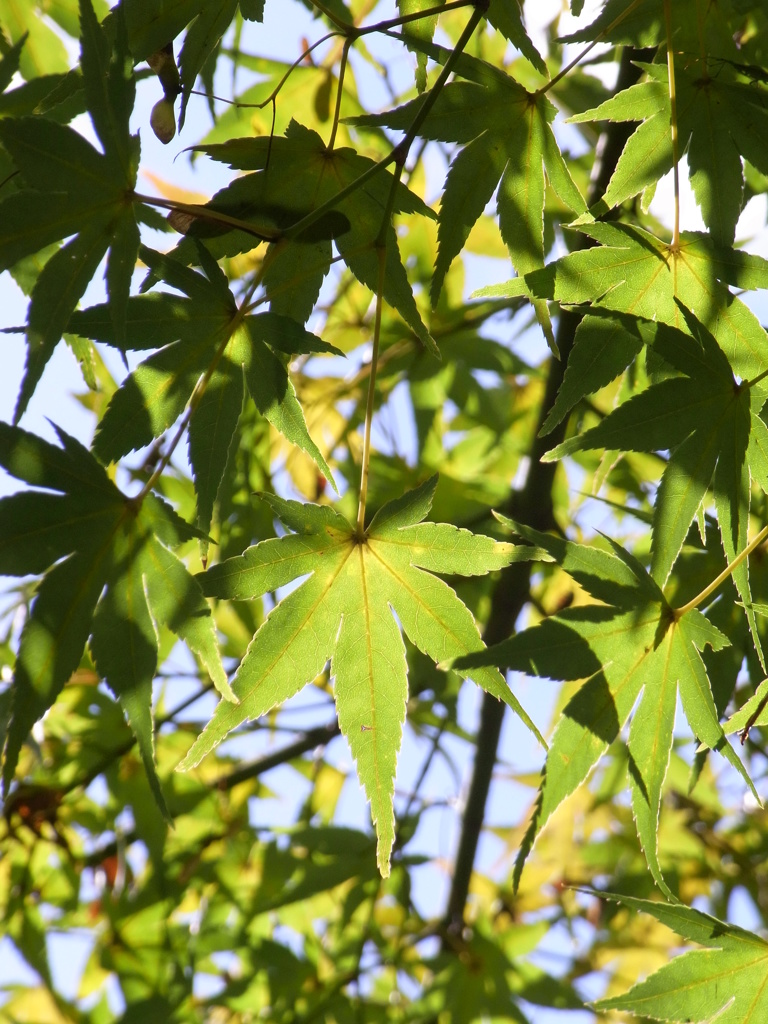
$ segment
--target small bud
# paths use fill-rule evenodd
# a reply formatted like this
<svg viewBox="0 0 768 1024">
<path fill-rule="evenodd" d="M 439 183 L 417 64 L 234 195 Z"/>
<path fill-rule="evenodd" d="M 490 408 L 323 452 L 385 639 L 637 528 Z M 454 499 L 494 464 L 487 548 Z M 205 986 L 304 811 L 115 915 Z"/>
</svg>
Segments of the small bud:
<svg viewBox="0 0 768 1024">
<path fill-rule="evenodd" d="M 150 122 L 152 128 L 156 136 L 163 144 L 167 144 L 174 138 L 176 131 L 175 115 L 173 104 L 165 97 L 155 104 L 151 111 Z"/>
</svg>

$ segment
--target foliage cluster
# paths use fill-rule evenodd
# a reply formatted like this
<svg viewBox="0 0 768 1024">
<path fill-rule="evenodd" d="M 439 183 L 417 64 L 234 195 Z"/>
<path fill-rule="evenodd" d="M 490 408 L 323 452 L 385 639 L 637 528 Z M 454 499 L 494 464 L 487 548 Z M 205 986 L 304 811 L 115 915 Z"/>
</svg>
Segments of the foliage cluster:
<svg viewBox="0 0 768 1024">
<path fill-rule="evenodd" d="M 768 261 L 734 241 L 768 189 L 768 11 L 760 0 L 608 0 L 593 20 L 572 0 L 534 45 L 517 0 L 303 0 L 315 20 L 292 65 L 259 53 L 261 23 L 292 10 L 287 0 L 119 0 L 0 0 L 0 263 L 29 298 L 25 334 L 27 359 L 14 413 L 0 425 L 0 465 L 25 487 L 0 501 L 0 573 L 17 579 L 4 604 L 0 701 L 4 804 L 0 896 L 6 939 L 39 980 L 8 987 L 0 1021 L 80 1022 L 541 1021 L 568 1015 L 757 1024 L 768 1020 L 768 888 L 763 745 L 767 729 L 768 335 L 743 293 L 767 288 Z M 58 344 L 77 357 L 95 427 L 89 448 L 56 424 L 49 439 L 20 426 Z M 159 180 L 154 196 L 139 191 L 143 141 L 186 139 L 207 108 L 212 126 L 190 149 L 192 164 L 212 163 L 233 172 L 219 192 L 199 203 Z M 456 854 L 447 865 L 429 836 L 446 803 L 445 778 L 472 755 Z M 90 953 L 74 994 L 59 985 L 48 939 L 88 931 Z M 507 260 L 512 279 L 465 296 L 473 254 Z M 343 793 L 360 780 L 374 829 L 340 824 Z M 489 795 L 494 778 L 531 802 L 491 826 Z M 499 741 L 507 705 L 517 742 L 530 735 L 541 755 L 531 767 Z M 451 883 L 445 907 L 427 907 L 420 890 L 439 866 Z M 473 683 L 484 690 L 478 731 L 468 731 L 461 701 Z M 703 230 L 683 230 L 680 197 L 686 171 Z M 271 817 L 272 778 L 306 794 Z M 674 199 L 669 220 L 656 217 L 655 188 L 671 171 Z M 482 831 L 502 852 L 493 868 L 475 864 Z M 396 780 L 404 740 L 417 767 L 407 788 Z M 383 81 L 389 100 L 373 113 L 365 81 Z M 413 70 L 402 83 L 387 60 L 405 52 Z M 437 160 L 447 168 L 437 203 L 428 196 Z M 156 97 L 145 125 L 136 86 Z M 437 766 L 444 766 L 442 800 L 429 795 Z M 681 941 L 703 947 L 669 959 Z M 104 277 L 104 302 L 88 286 Z"/>
</svg>

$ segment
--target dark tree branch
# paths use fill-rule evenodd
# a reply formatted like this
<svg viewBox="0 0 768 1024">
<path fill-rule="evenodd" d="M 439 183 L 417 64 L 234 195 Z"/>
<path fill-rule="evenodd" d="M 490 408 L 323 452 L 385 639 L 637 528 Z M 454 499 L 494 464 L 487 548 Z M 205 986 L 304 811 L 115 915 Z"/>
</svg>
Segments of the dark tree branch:
<svg viewBox="0 0 768 1024">
<path fill-rule="evenodd" d="M 258 777 L 270 770 L 292 761 L 319 746 L 326 744 L 340 733 L 338 722 L 334 720 L 326 725 L 309 730 L 295 741 L 269 754 L 246 763 L 222 776 L 212 784 L 212 788 L 221 791 L 227 791 L 242 783 Z M 106 859 L 117 854 L 119 841 L 115 840 L 92 852 L 82 859 L 82 866 L 97 867 Z M 127 846 L 141 838 L 137 831 L 133 830 L 120 838 L 120 846 Z"/>
<path fill-rule="evenodd" d="M 450 948 L 450 941 L 463 927 L 466 903 L 489 792 L 496 761 L 505 705 L 486 693 L 483 698 L 475 759 L 455 862 L 454 874 L 444 919 L 444 948 Z M 529 469 L 522 489 L 511 492 L 506 509 L 515 518 L 539 530 L 548 530 L 554 526 L 552 487 L 557 463 L 541 463 L 542 454 L 563 440 L 567 419 L 545 438 L 539 438 L 538 432 L 557 395 L 581 316 L 570 311 L 560 311 L 556 336 L 561 359 L 551 359 L 536 434 L 531 444 Z M 494 589 L 489 620 L 484 633 L 484 642 L 490 646 L 506 638 L 513 632 L 516 620 L 529 598 L 531 563 L 516 563 L 504 571 Z M 631 123 L 610 123 L 598 141 L 588 197 L 590 206 L 600 198 L 605 190 L 627 140 L 636 127 Z M 625 89 L 638 80 L 642 72 L 631 62 L 648 57 L 646 52 L 625 47 L 617 76 L 616 92 Z M 580 236 L 576 245 L 585 248 L 593 243 L 585 236 Z"/>
<path fill-rule="evenodd" d="M 308 731 L 293 743 L 281 748 L 273 753 L 259 758 L 245 764 L 221 777 L 213 786 L 222 791 L 228 790 L 241 783 L 257 777 L 272 769 L 288 762 L 328 742 L 340 733 L 338 722 L 334 720 L 326 725 Z"/>
</svg>

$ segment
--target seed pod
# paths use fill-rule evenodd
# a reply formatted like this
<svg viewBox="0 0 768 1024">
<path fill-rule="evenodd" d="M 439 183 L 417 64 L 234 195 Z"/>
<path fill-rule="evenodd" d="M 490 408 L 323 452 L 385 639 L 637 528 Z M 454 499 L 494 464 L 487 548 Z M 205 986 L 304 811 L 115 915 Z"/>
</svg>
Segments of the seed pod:
<svg viewBox="0 0 768 1024">
<path fill-rule="evenodd" d="M 152 128 L 156 136 L 163 144 L 167 144 L 174 138 L 176 131 L 175 115 L 174 110 L 173 103 L 164 97 L 155 104 L 151 111 L 150 122 Z"/>
</svg>

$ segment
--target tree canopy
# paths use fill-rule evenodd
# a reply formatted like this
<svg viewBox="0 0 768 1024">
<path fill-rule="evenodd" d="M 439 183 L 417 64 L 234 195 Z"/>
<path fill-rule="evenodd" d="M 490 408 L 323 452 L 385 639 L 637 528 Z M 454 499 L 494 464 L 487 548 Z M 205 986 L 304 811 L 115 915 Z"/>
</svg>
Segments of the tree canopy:
<svg viewBox="0 0 768 1024">
<path fill-rule="evenodd" d="M 24 337 L 26 360 L 15 403 L 0 423 L 0 463 L 11 480 L 0 502 L 0 574 L 8 577 L 0 619 L 0 735 L 3 805 L 0 835 L 0 1024 L 411 1022 L 447 1024 L 649 1020 L 761 1024 L 768 1018 L 768 822 L 764 808 L 768 722 L 768 337 L 759 317 L 768 281 L 763 245 L 768 187 L 768 10 L 760 0 L 610 0 L 591 10 L 575 0 L 543 18 L 514 0 L 119 0 L 0 0 L 0 267 L 26 297 L 26 320 L 1 329 Z M 78 362 L 90 436 L 78 437 L 54 408 L 49 427 L 31 412 L 60 345 Z M 180 164 L 203 192 L 213 167 L 222 185 L 193 196 L 171 178 Z M 277 18 L 295 56 L 282 61 L 265 44 Z M 176 158 L 163 178 L 146 161 L 156 139 Z M 86 942 L 77 970 L 70 965 L 74 941 Z"/>
</svg>

